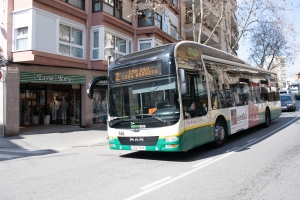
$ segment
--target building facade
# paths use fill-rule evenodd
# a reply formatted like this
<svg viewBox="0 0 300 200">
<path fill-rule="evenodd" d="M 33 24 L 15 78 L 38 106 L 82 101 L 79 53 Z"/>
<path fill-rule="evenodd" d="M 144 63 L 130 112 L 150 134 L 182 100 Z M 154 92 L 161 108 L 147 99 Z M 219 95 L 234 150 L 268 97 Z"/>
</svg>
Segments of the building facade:
<svg viewBox="0 0 300 200">
<path fill-rule="evenodd" d="M 0 102 L 0 136 L 4 137 L 18 135 L 21 127 L 32 126 L 38 124 L 70 124 L 82 127 L 89 127 L 96 123 L 105 122 L 107 111 L 107 82 L 100 82 L 97 86 L 93 100 L 87 98 L 86 91 L 87 85 L 91 79 L 97 76 L 106 76 L 109 62 L 124 55 L 149 48 L 190 38 L 188 28 L 182 29 L 181 12 L 181 2 L 177 0 L 169 0 L 162 3 L 157 2 L 122 0 L 9 0 L 3 2 L 1 6 L 1 19 L 0 50 L 1 58 L 0 91 L 2 100 Z M 217 34 L 209 45 L 222 49 L 219 44 L 221 37 Z M 206 37 L 211 29 L 207 30 L 202 37 Z M 48 126 L 39 126 L 43 129 Z M 109 51 L 106 47 L 110 47 Z"/>
<path fill-rule="evenodd" d="M 208 38 L 210 38 L 207 43 L 208 45 L 226 52 L 230 53 L 233 46 L 233 54 L 237 55 L 235 50 L 238 50 L 238 44 L 234 45 L 237 41 L 238 27 L 237 19 L 235 14 L 236 10 L 237 4 L 236 0 L 223 1 L 219 0 L 204 0 L 202 6 L 202 10 L 199 1 L 189 0 L 182 0 L 181 3 L 181 35 L 184 40 L 189 40 L 194 41 L 193 26 L 195 23 L 195 30 L 196 42 L 199 33 L 199 29 L 201 20 L 201 9 L 203 13 L 203 19 L 201 35 L 201 43 L 205 43 Z M 195 20 L 193 23 L 193 13 L 195 13 Z M 221 17 L 221 21 L 218 25 L 218 22 Z M 213 29 L 215 31 L 212 33 Z"/>
<path fill-rule="evenodd" d="M 1 16 L 1 56 L 2 56 L 0 89 L 2 100 L 0 104 L 1 110 L 0 122 L 1 126 L 0 135 L 5 137 L 19 134 L 20 128 L 37 124 L 71 124 L 83 127 L 88 127 L 95 123 L 104 122 L 106 118 L 107 106 L 107 84 L 103 82 L 98 84 L 93 101 L 88 99 L 86 93 L 87 84 L 94 77 L 107 74 L 108 62 L 108 57 L 111 57 L 111 61 L 123 55 L 155 46 L 178 41 L 177 33 L 173 33 L 170 23 L 174 23 L 178 27 L 179 23 L 177 18 L 170 21 L 162 17 L 162 13 L 170 12 L 174 16 L 179 13 L 179 9 L 175 10 L 168 3 L 157 15 L 149 5 L 134 5 L 130 0 L 88 0 L 10 0 L 3 2 Z M 109 56 L 109 52 L 105 51 L 105 46 L 113 46 L 114 52 Z"/>
</svg>

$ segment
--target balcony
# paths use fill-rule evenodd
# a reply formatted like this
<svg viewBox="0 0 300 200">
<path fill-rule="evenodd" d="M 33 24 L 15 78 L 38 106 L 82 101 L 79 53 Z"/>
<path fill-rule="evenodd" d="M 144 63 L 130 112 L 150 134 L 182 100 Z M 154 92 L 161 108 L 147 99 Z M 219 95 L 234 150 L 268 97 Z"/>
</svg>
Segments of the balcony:
<svg viewBox="0 0 300 200">
<path fill-rule="evenodd" d="M 72 5 L 83 10 L 85 10 L 85 0 L 62 0 L 62 1 Z"/>
<path fill-rule="evenodd" d="M 145 27 L 154 26 L 168 34 L 177 40 L 178 38 L 178 31 L 176 26 L 172 24 L 166 24 L 166 22 L 162 22 L 162 16 L 155 12 L 149 9 L 144 9 L 146 10 L 140 10 L 138 14 L 138 27 Z"/>
</svg>

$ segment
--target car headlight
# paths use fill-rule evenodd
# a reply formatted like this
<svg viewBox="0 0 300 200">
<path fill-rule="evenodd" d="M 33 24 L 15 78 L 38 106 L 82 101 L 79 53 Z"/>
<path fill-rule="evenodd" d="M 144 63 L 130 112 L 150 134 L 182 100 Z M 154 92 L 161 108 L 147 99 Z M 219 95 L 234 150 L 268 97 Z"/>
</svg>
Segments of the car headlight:
<svg viewBox="0 0 300 200">
<path fill-rule="evenodd" d="M 293 106 L 293 104 L 287 104 L 287 106 Z"/>
</svg>

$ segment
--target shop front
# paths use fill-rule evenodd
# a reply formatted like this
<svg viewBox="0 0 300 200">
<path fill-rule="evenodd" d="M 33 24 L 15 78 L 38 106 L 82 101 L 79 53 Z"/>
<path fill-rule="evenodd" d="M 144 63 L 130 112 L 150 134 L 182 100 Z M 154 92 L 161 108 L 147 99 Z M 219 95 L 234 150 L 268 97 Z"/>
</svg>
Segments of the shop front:
<svg viewBox="0 0 300 200">
<path fill-rule="evenodd" d="M 81 92 L 81 87 L 86 81 L 86 77 L 82 75 L 60 74 L 32 72 L 20 72 L 20 111 L 19 118 L 20 126 L 23 127 L 41 124 L 50 124 L 73 125 L 77 125 L 81 126 L 81 99 L 82 101 Z"/>
<path fill-rule="evenodd" d="M 101 123 L 106 123 L 107 119 L 107 111 L 108 113 L 107 106 L 107 95 L 108 97 L 107 88 L 107 81 L 99 81 L 99 83 L 95 86 L 93 98 L 93 105 L 92 109 L 93 117 L 93 122 L 94 124 Z"/>
</svg>

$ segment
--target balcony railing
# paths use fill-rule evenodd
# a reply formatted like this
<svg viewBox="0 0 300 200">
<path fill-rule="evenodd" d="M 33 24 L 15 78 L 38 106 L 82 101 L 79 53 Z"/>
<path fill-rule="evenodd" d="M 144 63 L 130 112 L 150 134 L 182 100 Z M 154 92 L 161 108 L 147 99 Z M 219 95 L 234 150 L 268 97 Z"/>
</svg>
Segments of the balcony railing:
<svg viewBox="0 0 300 200">
<path fill-rule="evenodd" d="M 61 0 L 63 1 L 74 6 L 83 10 L 85 10 L 85 0 Z"/>
<path fill-rule="evenodd" d="M 190 17 L 186 17 L 186 23 L 184 24 L 192 24 L 192 18 Z M 213 27 L 209 26 L 208 24 L 204 22 L 203 25 L 205 27 L 211 31 L 213 30 Z M 196 17 L 196 23 L 200 23 L 201 20 L 200 17 Z M 217 37 L 218 35 L 218 31 L 215 31 L 214 33 Z"/>
</svg>

